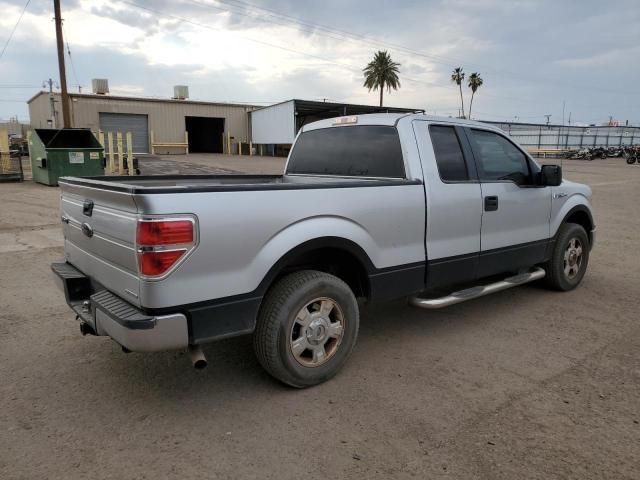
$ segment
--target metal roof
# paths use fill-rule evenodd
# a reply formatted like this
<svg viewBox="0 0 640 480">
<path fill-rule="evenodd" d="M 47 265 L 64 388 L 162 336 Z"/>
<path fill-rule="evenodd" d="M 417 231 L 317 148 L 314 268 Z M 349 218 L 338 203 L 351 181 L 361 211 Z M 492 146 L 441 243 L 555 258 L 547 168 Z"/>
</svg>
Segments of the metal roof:
<svg viewBox="0 0 640 480">
<path fill-rule="evenodd" d="M 289 100 L 258 108 L 255 110 L 262 110 L 286 103 L 294 102 L 294 111 L 297 116 L 307 116 L 311 115 L 316 116 L 320 115 L 330 117 L 334 117 L 348 115 L 358 115 L 372 113 L 407 113 L 424 112 L 424 109 L 413 108 L 393 107 L 355 104 L 332 102 L 316 101 L 296 99 Z"/>
<path fill-rule="evenodd" d="M 123 96 L 119 96 L 107 94 L 103 95 L 99 94 L 69 93 L 69 97 L 73 98 L 86 99 L 114 100 L 127 101 L 163 103 L 184 104 L 209 105 L 216 106 L 226 106 L 245 107 L 253 109 L 260 108 L 254 105 L 239 103 L 210 102 L 204 101 L 186 100 L 163 98 L 143 97 Z M 36 98 L 41 95 L 49 95 L 49 92 L 44 91 L 40 91 L 26 101 L 28 105 Z M 60 95 L 60 92 L 54 92 L 55 95 Z"/>
</svg>

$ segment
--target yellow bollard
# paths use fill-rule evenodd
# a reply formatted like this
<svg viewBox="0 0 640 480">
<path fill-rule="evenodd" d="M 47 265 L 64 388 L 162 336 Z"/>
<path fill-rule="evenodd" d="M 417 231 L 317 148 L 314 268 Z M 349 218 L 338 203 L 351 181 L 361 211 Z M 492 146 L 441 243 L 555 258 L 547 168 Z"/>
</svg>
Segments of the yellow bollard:
<svg viewBox="0 0 640 480">
<path fill-rule="evenodd" d="M 230 155 L 232 155 L 231 144 L 231 136 L 229 132 L 227 134 L 227 153 Z"/>
<path fill-rule="evenodd" d="M 249 143 L 249 155 L 252 156 L 253 156 L 253 144 L 251 140 Z"/>
<path fill-rule="evenodd" d="M 189 153 L 189 148 L 188 133 L 189 132 L 185 131 L 185 140 L 186 148 L 185 146 L 186 155 L 190 154 Z"/>
<path fill-rule="evenodd" d="M 132 139 L 132 135 L 131 131 L 126 133 L 127 149 L 127 155 L 128 171 L 129 175 L 135 175 L 135 171 L 133 163 L 133 152 Z"/>
<path fill-rule="evenodd" d="M 154 143 L 155 145 L 154 136 L 154 132 L 152 129 L 150 132 L 151 154 L 153 155 L 155 154 L 155 150 Z"/>
<path fill-rule="evenodd" d="M 109 149 L 108 155 L 109 159 L 108 170 L 112 176 L 115 172 L 114 150 L 113 133 L 114 132 L 109 131 L 107 134 L 108 149 Z"/>
<path fill-rule="evenodd" d="M 117 132 L 117 139 L 118 161 L 118 174 L 122 176 L 124 168 L 123 161 L 123 141 L 122 134 L 121 132 Z"/>
</svg>

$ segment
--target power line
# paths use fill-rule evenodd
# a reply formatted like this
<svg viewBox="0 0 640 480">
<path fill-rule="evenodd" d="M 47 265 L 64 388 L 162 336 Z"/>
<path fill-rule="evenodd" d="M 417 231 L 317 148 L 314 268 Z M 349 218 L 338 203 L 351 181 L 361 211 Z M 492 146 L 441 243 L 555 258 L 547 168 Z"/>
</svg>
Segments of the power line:
<svg viewBox="0 0 640 480">
<path fill-rule="evenodd" d="M 320 60 L 327 63 L 335 65 L 358 75 L 362 75 L 362 70 L 350 64 L 336 61 L 326 57 L 298 50 L 280 45 L 257 39 L 244 35 L 239 35 L 243 38 L 249 41 L 269 47 L 278 49 L 299 55 Z M 223 28 L 215 27 L 211 25 L 207 24 L 138 4 L 133 1 L 127 0 L 120 0 L 120 2 L 161 17 L 170 18 L 177 20 L 182 23 L 190 24 L 200 28 L 218 32 L 226 30 Z M 540 99 L 527 98 L 522 96 L 514 97 L 495 95 L 486 92 L 482 95 L 500 99 L 511 99 L 526 102 L 540 104 Z M 446 84 L 433 82 L 429 82 L 409 77 L 403 76 L 403 79 L 410 82 L 429 86 L 445 88 L 449 86 L 448 81 Z M 193 3 L 201 5 L 205 7 L 233 13 L 238 13 L 242 15 L 249 16 L 248 14 L 207 4 L 203 4 L 195 0 L 188 0 Z M 419 55 L 428 57 L 428 55 L 406 49 Z M 222 3 L 230 0 L 215 0 Z M 329 29 L 329 27 L 320 26 L 318 27 Z M 368 37 L 360 36 L 368 41 Z M 240 0 L 232 0 L 238 2 Z"/>
<path fill-rule="evenodd" d="M 260 21 L 281 24 L 265 17 L 265 13 L 272 18 L 279 17 L 290 23 L 294 23 L 303 27 L 302 30 L 312 33 L 319 33 L 340 40 L 349 39 L 387 48 L 391 48 L 402 51 L 407 54 L 426 58 L 433 62 L 442 64 L 451 67 L 455 67 L 461 64 L 470 65 L 482 69 L 530 82 L 532 81 L 532 76 L 523 76 L 508 70 L 501 69 L 468 62 L 465 60 L 425 53 L 399 44 L 381 41 L 375 38 L 341 30 L 321 24 L 304 21 L 277 11 L 240 0 L 213 0 L 219 4 L 229 5 L 238 8 L 244 8 L 246 12 L 231 10 L 194 0 L 188 0 L 192 3 L 207 7 L 230 12 L 256 19 Z M 535 79 L 535 83 L 545 83 L 559 85 L 567 87 L 599 91 L 607 93 L 630 95 L 637 95 L 637 92 L 629 92 L 593 86 L 542 78 L 543 79 Z M 258 16 L 248 14 L 251 10 L 258 12 Z M 338 36 L 326 35 L 327 32 Z"/>
<path fill-rule="evenodd" d="M 348 64 L 336 61 L 329 58 L 314 54 L 309 53 L 246 36 L 241 36 L 246 40 L 299 55 L 308 57 L 323 61 L 340 67 L 362 76 L 362 70 L 358 67 Z M 132 1 L 126 0 L 120 0 L 120 2 L 157 15 L 175 19 L 182 22 L 213 31 L 219 31 L 224 29 L 214 27 L 208 24 L 202 23 L 179 16 L 161 11 L 145 6 L 140 5 Z M 432 82 L 427 82 L 409 77 L 403 76 L 403 80 L 434 87 L 439 85 Z"/>
<path fill-rule="evenodd" d="M 241 0 L 214 0 L 218 3 L 232 5 L 236 8 L 224 8 L 195 0 L 187 0 L 192 3 L 204 7 L 237 14 L 262 21 L 283 25 L 282 21 L 275 21 L 265 18 L 265 14 L 271 18 L 282 17 L 286 20 L 303 26 L 302 30 L 313 33 L 320 29 L 339 36 L 329 35 L 322 32 L 318 32 L 337 40 L 345 39 L 359 41 L 387 48 L 390 46 L 402 50 L 407 54 L 421 56 L 446 65 L 450 66 L 454 65 L 437 59 L 444 58 L 419 52 L 397 44 L 385 44 L 375 39 L 361 35 L 346 32 L 322 25 L 302 21 L 290 16 L 262 7 L 257 6 Z M 301 55 L 321 59 L 329 63 L 340 66 L 360 75 L 362 70 L 351 65 L 333 61 L 325 57 L 295 50 L 266 42 L 259 41 L 245 36 L 246 39 L 272 47 L 281 49 Z M 129 1 L 120 0 L 130 5 L 161 15 L 170 17 L 205 28 L 217 31 L 221 29 L 202 24 L 174 15 L 145 7 Z M 513 97 L 491 94 L 485 91 L 482 95 L 499 99 L 514 100 L 521 102 L 540 104 L 540 98 Z M 448 88 L 449 82 L 429 82 L 409 77 L 403 75 L 403 79 L 413 83 L 434 87 Z M 259 16 L 251 15 L 245 11 L 241 12 L 237 8 L 246 8 L 245 5 L 257 11 Z M 564 85 L 579 89 L 581 86 L 560 82 Z M 626 93 L 617 90 L 612 93 Z M 233 3 L 243 5 L 239 7 Z M 536 81 L 541 84 L 545 81 Z M 551 81 L 546 83 L 559 83 Z M 526 79 L 530 81 L 531 77 Z"/>
<path fill-rule="evenodd" d="M 287 47 L 272 43 L 246 36 L 241 36 L 249 41 L 303 56 L 309 57 L 342 67 L 358 73 L 362 73 L 358 68 L 351 65 L 335 61 L 329 58 L 297 50 Z M 175 20 L 213 31 L 219 31 L 224 29 L 217 28 L 207 24 L 202 23 L 179 16 L 161 11 L 145 6 L 140 5 L 134 2 L 127 0 L 120 0 L 120 2 L 157 15 L 175 19 Z"/>
<path fill-rule="evenodd" d="M 6 41 L 4 46 L 1 52 L 0 53 L 0 58 L 1 60 L 3 56 L 16 30 L 31 0 L 27 0 L 20 15 L 9 36 Z"/>
<path fill-rule="evenodd" d="M 65 29 L 63 24 L 63 28 L 64 36 L 66 40 L 66 44 L 68 57 L 71 64 L 73 75 L 79 90 L 79 93 L 81 93 L 81 88 L 82 86 L 79 81 L 71 53 L 68 40 L 68 36 Z"/>
</svg>

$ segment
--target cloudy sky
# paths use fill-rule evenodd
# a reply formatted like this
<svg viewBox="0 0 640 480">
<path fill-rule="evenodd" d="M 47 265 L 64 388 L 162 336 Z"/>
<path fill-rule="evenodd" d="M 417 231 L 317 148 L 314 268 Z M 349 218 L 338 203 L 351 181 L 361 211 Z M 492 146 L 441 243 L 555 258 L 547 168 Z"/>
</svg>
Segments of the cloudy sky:
<svg viewBox="0 0 640 480">
<path fill-rule="evenodd" d="M 565 120 L 597 124 L 612 118 L 640 125 L 640 1 L 630 0 L 343 0 L 62 0 L 65 36 L 72 58 L 66 57 L 69 91 L 90 92 L 91 78 L 108 78 L 112 94 L 158 97 L 171 97 L 173 84 L 188 84 L 192 99 L 267 104 L 293 98 L 376 104 L 378 96 L 362 87 L 362 69 L 377 49 L 386 49 L 401 66 L 401 89 L 384 97 L 387 105 L 422 108 L 439 115 L 456 115 L 460 104 L 458 89 L 449 81 L 452 68 L 462 66 L 467 73 L 480 72 L 485 82 L 474 100 L 473 118 L 541 122 L 550 113 L 552 122 L 561 122 L 565 102 Z M 26 100 L 39 90 L 44 79 L 58 79 L 52 0 L 31 0 L 0 62 L 0 120 L 15 116 L 28 120 Z M 0 0 L 0 53 L 27 0 Z M 464 88 L 467 107 L 470 91 Z"/>
</svg>

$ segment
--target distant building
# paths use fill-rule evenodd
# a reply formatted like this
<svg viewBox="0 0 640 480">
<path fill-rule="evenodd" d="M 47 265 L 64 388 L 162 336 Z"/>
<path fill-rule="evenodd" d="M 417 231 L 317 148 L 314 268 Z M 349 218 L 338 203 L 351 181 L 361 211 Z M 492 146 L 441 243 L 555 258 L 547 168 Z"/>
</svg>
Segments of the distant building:
<svg viewBox="0 0 640 480">
<path fill-rule="evenodd" d="M 27 131 L 31 128 L 29 124 L 22 123 L 16 118 L 12 118 L 7 121 L 0 121 L 0 131 L 5 131 L 10 136 L 26 136 Z"/>
<path fill-rule="evenodd" d="M 185 142 L 185 132 L 188 133 L 189 152 L 223 153 L 225 144 L 223 140 L 229 134 L 235 142 L 249 142 L 248 112 L 256 108 L 250 105 L 194 101 L 188 99 L 188 91 L 186 86 L 176 86 L 173 99 L 160 99 L 109 95 L 106 80 L 97 80 L 93 82 L 94 94 L 70 94 L 71 125 L 75 127 L 88 128 L 94 131 L 131 132 L 133 137 L 133 149 L 135 153 L 151 153 L 152 142 L 161 145 L 155 148 L 155 153 L 165 154 L 172 153 L 184 153 L 184 146 L 168 146 L 167 144 L 179 145 Z M 42 91 L 27 100 L 32 128 L 61 127 L 62 117 L 59 93 L 54 93 L 54 114 L 52 119 L 50 93 Z"/>
</svg>

